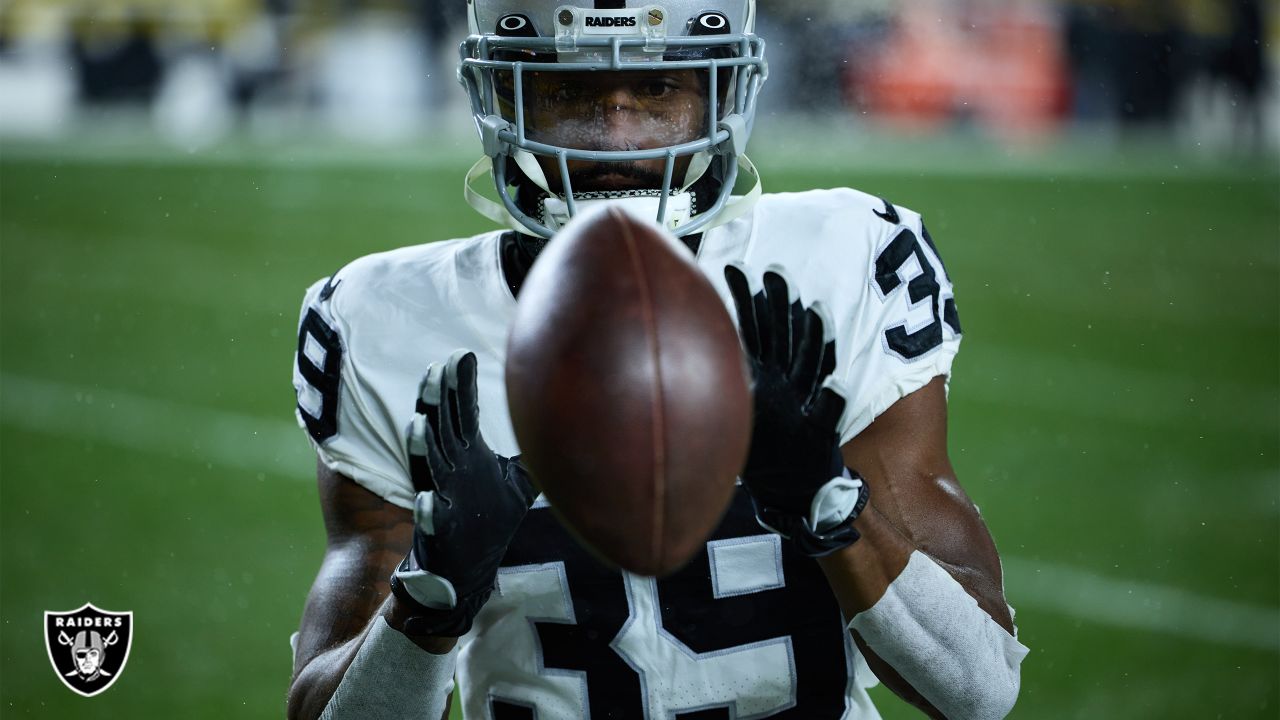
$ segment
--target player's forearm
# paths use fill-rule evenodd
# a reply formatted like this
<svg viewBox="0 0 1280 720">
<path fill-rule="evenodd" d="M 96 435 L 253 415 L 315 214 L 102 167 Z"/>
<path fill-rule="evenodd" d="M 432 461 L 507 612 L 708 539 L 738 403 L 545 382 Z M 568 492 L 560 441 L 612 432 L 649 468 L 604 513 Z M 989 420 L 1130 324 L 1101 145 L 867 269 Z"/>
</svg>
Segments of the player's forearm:
<svg viewBox="0 0 1280 720">
<path fill-rule="evenodd" d="M 876 502 L 872 501 L 854 523 L 861 537 L 859 542 L 817 560 L 847 619 L 875 605 L 915 551 L 929 553 L 908 539 L 876 509 Z M 1014 624 L 997 580 L 986 576 L 979 570 L 951 564 L 932 556 L 933 561 L 942 566 L 996 623 L 1009 632 L 1014 632 Z"/>
<path fill-rule="evenodd" d="M 931 716 L 957 718 L 1004 717 L 1016 700 L 1020 683 L 1020 663 L 1027 650 L 1015 639 L 1003 596 L 987 599 L 1005 609 L 998 619 L 976 601 L 979 594 L 970 585 L 985 586 L 973 572 L 958 573 L 928 557 L 871 506 L 854 522 L 863 537 L 851 546 L 819 561 L 843 610 L 855 639 L 874 671 L 890 689 Z"/>
<path fill-rule="evenodd" d="M 898 576 L 916 547 L 877 511 L 873 499 L 853 523 L 861 536 L 855 543 L 841 550 L 817 559 L 846 618 L 852 618 L 875 604 L 883 595 L 891 582 Z"/>
<path fill-rule="evenodd" d="M 384 623 L 394 632 L 400 632 L 408 615 L 402 605 L 394 596 L 389 596 L 362 632 L 352 639 L 316 656 L 298 672 L 290 688 L 288 697 L 287 716 L 291 720 L 314 720 L 318 718 L 337 717 L 331 707 L 329 716 L 325 712 L 371 635 L 376 639 L 380 635 L 371 632 L 378 623 Z M 456 644 L 457 638 L 413 637 L 404 635 L 423 655 L 420 659 L 432 664 L 452 651 Z M 420 687 L 415 690 L 425 696 L 436 697 L 442 692 L 447 694 L 451 688 L 451 682 L 438 684 L 442 687 Z M 402 711 L 389 717 L 407 717 Z M 375 717 L 362 710 L 364 717 Z M 353 674 L 352 680 L 360 680 Z"/>
<path fill-rule="evenodd" d="M 889 585 L 906 566 L 912 552 L 918 551 L 930 554 L 910 540 L 876 509 L 873 499 L 854 524 L 861 536 L 856 543 L 833 554 L 820 558 L 819 562 L 846 617 L 852 618 L 875 604 L 884 594 Z M 949 573 L 994 621 L 1008 632 L 1013 633 L 1013 622 L 998 581 L 975 569 L 957 566 L 932 557 L 935 561 Z"/>
<path fill-rule="evenodd" d="M 287 719 L 292 720 L 314 720 L 319 717 L 357 652 L 367 631 L 349 641 L 316 656 L 297 673 L 289 689 L 287 700 Z"/>
<path fill-rule="evenodd" d="M 883 596 L 891 582 L 900 574 L 915 547 L 875 509 L 874 503 L 870 503 L 854 524 L 862 537 L 854 544 L 840 551 L 818 559 L 845 618 L 852 618 L 870 608 Z M 856 642 L 869 665 L 884 685 L 900 697 L 931 717 L 942 718 L 942 714 L 891 667 L 862 642 Z"/>
</svg>

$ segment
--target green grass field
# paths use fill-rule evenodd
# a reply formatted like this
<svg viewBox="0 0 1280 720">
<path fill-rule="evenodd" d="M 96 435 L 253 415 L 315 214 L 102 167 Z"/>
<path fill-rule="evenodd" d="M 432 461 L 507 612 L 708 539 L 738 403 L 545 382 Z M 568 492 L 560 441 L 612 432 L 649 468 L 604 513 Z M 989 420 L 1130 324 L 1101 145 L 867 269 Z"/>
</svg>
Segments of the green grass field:
<svg viewBox="0 0 1280 720">
<path fill-rule="evenodd" d="M 320 559 L 323 538 L 306 439 L 292 424 L 290 373 L 299 301 L 306 286 L 359 254 L 486 229 L 459 201 L 460 163 L 342 162 L 101 158 L 38 150 L 4 154 L 0 167 L 0 711 L 4 718 L 280 717 L 291 665 L 287 642 Z M 1094 172 L 860 170 L 855 157 L 838 168 L 775 158 L 761 161 L 771 191 L 850 184 L 924 212 L 955 280 L 966 337 L 951 386 L 951 451 L 962 481 L 979 504 L 1006 559 L 1007 587 L 1029 655 L 1015 718 L 1276 718 L 1280 699 L 1280 180 L 1273 170 L 1159 168 L 1127 173 L 1120 161 Z M 43 647 L 42 611 L 74 609 L 85 602 L 135 613 L 136 632 L 126 673 L 106 694 L 88 700 L 69 693 L 53 675 Z M 882 692 L 886 717 L 911 717 L 911 710 Z"/>
</svg>

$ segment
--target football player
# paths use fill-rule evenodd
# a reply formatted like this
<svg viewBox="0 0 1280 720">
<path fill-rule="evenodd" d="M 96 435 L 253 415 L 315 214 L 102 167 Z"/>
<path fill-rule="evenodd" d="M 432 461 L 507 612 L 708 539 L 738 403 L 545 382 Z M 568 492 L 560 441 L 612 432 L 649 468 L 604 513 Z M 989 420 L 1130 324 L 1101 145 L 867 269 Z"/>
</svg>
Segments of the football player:
<svg viewBox="0 0 1280 720">
<path fill-rule="evenodd" d="M 757 94 L 767 75 L 763 41 L 754 35 L 755 0 L 468 0 L 471 36 L 461 45 L 461 73 L 486 155 L 467 177 L 467 200 L 507 230 L 367 256 L 311 287 L 304 300 L 294 376 L 299 416 L 315 446 L 328 549 L 303 613 L 287 707 L 290 718 L 439 718 L 457 701 L 468 718 L 878 718 L 866 690 L 880 682 L 933 717 L 1002 718 L 1016 702 L 1024 647 L 1017 641 L 995 546 L 976 508 L 957 481 L 946 451 L 946 389 L 962 332 L 950 280 L 919 214 L 850 189 L 761 195 L 759 177 L 743 153 L 752 129 Z M 652 219 L 682 238 L 737 320 L 753 378 L 755 426 L 739 489 L 722 523 L 688 566 L 660 580 L 607 568 L 574 542 L 535 492 L 518 456 L 504 393 L 504 348 L 521 283 L 542 249 L 572 217 L 604 202 Z"/>
</svg>

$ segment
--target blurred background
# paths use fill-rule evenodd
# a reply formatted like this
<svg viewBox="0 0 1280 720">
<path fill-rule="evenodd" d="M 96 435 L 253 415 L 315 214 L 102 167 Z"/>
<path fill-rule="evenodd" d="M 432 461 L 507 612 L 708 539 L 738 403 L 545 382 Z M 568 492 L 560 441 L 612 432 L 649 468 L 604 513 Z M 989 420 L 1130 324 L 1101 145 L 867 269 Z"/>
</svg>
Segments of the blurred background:
<svg viewBox="0 0 1280 720">
<path fill-rule="evenodd" d="M 1137 134 L 1157 135 L 1205 152 L 1259 153 L 1280 147 L 1280 98 L 1274 76 L 1276 21 L 1264 0 L 917 0 L 795 0 L 761 4 L 760 33 L 770 41 L 768 53 L 776 81 L 767 86 L 767 115 L 772 118 L 830 119 L 848 131 L 885 130 L 908 134 L 973 133 L 1011 143 L 1028 143 L 1082 131 L 1115 141 Z M 270 143 L 302 133 L 322 133 L 364 144 L 398 144 L 448 131 L 468 133 L 465 100 L 455 81 L 456 42 L 465 31 L 465 4 L 460 0 L 5 0 L 0 5 L 0 133 L 13 138 L 66 138 L 95 133 L 110 120 L 190 152 L 236 137 Z"/>
<path fill-rule="evenodd" d="M 1276 718 L 1280 699 L 1280 114 L 1280 2 L 1255 0 L 762 0 L 760 26 L 772 68 L 752 149 L 769 191 L 850 185 L 923 212 L 949 266 L 967 336 L 951 385 L 951 455 L 998 541 L 1028 656 L 1016 718 Z M 462 1 L 0 0 L 0 717 L 281 717 L 291 661 L 288 643 L 324 547 L 310 448 L 293 421 L 290 369 L 303 290 L 358 255 L 491 229 L 461 202 L 462 173 L 481 152 L 455 77 L 456 44 L 465 30 Z M 53 675 L 42 644 L 43 610 L 68 611 L 86 603 L 135 614 L 135 642 L 120 682 L 92 700 L 72 695 Z M 911 709 L 878 690 L 885 717 L 913 717 Z"/>
</svg>

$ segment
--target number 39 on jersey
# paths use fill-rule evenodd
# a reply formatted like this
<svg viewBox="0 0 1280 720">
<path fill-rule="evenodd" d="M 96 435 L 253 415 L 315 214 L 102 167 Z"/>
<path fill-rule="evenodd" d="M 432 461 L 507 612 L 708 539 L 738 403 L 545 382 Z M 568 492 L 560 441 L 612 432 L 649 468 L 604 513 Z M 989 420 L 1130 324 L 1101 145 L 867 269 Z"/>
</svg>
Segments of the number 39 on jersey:
<svg viewBox="0 0 1280 720">
<path fill-rule="evenodd" d="M 942 345 L 944 340 L 962 334 L 952 286 L 933 241 L 927 229 L 921 226 L 921 236 L 906 226 L 902 228 L 877 251 L 871 281 L 882 303 L 900 302 L 905 306 L 903 322 L 887 328 L 882 341 L 886 351 L 906 361 L 914 360 Z"/>
</svg>

